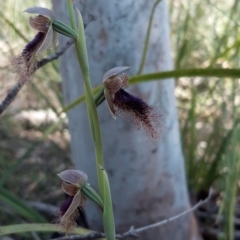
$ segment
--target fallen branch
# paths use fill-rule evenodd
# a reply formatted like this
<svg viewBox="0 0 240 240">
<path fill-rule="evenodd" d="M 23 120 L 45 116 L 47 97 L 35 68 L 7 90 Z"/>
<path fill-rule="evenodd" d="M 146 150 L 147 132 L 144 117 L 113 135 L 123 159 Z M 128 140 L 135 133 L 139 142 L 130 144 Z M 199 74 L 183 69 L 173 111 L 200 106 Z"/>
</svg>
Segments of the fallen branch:
<svg viewBox="0 0 240 240">
<path fill-rule="evenodd" d="M 42 67 L 46 65 L 48 63 L 52 61 L 56 60 L 65 53 L 65 52 L 69 47 L 73 45 L 74 41 L 73 39 L 72 39 L 68 41 L 63 48 L 52 55 L 46 58 L 45 58 L 38 62 L 36 70 L 37 70 Z"/>
<path fill-rule="evenodd" d="M 5 98 L 0 105 L 0 113 L 1 115 L 8 106 L 9 106 L 16 96 L 21 89 L 24 85 L 24 83 L 17 83 L 9 92 Z"/>
<path fill-rule="evenodd" d="M 144 231 L 154 228 L 164 225 L 181 217 L 189 213 L 194 211 L 198 208 L 206 203 L 211 199 L 213 191 L 214 190 L 210 189 L 209 194 L 207 198 L 203 200 L 201 200 L 195 205 L 191 208 L 177 215 L 159 222 L 145 226 L 141 228 L 134 229 L 134 227 L 132 227 L 126 232 L 122 234 L 116 234 L 116 238 L 119 239 L 123 239 L 129 237 L 138 238 L 139 236 L 138 234 Z M 50 239 L 53 240 L 80 240 L 85 239 L 89 240 L 101 238 L 105 238 L 106 237 L 104 233 L 95 232 L 91 232 L 91 233 L 84 235 L 81 236 L 77 235 L 72 235 L 58 238 Z"/>
</svg>

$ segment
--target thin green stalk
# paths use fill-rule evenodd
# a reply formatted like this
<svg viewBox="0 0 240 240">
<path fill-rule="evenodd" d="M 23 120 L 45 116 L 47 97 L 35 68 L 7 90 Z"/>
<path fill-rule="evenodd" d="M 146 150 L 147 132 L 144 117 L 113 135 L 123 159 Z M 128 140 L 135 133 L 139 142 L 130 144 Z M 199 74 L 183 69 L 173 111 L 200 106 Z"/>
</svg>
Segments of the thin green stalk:
<svg viewBox="0 0 240 240">
<path fill-rule="evenodd" d="M 103 197 L 104 190 L 103 187 L 104 186 L 103 181 L 103 173 L 99 170 L 98 165 L 104 166 L 103 160 L 102 145 L 100 126 L 96 107 L 90 81 L 89 73 L 88 58 L 86 45 L 83 24 L 80 13 L 79 16 L 79 33 L 77 41 L 75 41 L 75 45 L 78 59 L 84 83 L 85 89 L 85 93 L 87 104 L 88 115 L 93 120 L 89 120 L 90 126 L 92 130 L 95 147 L 97 166 L 98 178 L 99 192 L 101 197 Z M 70 18 L 72 27 L 76 32 L 76 25 L 74 13 L 72 4 L 71 0 L 67 0 L 67 4 Z"/>
<path fill-rule="evenodd" d="M 195 131 L 196 115 L 195 117 L 196 111 L 196 100 L 197 96 L 196 90 L 194 86 L 193 81 L 191 81 L 191 106 L 189 114 L 190 116 L 189 122 L 190 124 L 190 130 L 189 128 L 190 134 L 190 139 L 188 157 L 188 175 L 189 181 L 193 182 L 195 185 L 194 178 L 194 170 L 195 158 L 196 140 Z"/>
<path fill-rule="evenodd" d="M 67 0 L 67 6 L 69 14 L 71 25 L 74 31 L 77 32 L 77 28 L 74 12 L 74 10 L 72 6 L 72 2 L 71 0 Z"/>
<path fill-rule="evenodd" d="M 60 116 L 61 113 L 66 112 L 67 112 L 75 107 L 81 103 L 84 102 L 85 98 L 85 95 L 83 95 L 79 97 L 71 103 L 63 108 L 62 110 L 58 112 L 58 116 Z M 100 100 L 102 93 L 102 91 L 101 86 L 99 86 L 93 89 L 93 93 L 94 95 L 96 94 L 95 98 L 95 102 L 96 106 L 100 105 L 101 99 Z"/>
<path fill-rule="evenodd" d="M 92 120 L 93 132 L 93 136 L 95 147 L 97 165 L 99 164 L 99 165 L 103 166 L 104 164 L 103 160 L 102 143 L 101 137 L 100 126 L 96 107 L 90 81 L 88 65 L 87 50 L 85 43 L 85 39 L 84 35 L 83 35 L 82 39 L 78 38 L 76 45 L 77 54 L 82 72 L 83 79 L 84 81 L 86 100 L 88 102 L 87 106 L 88 108 L 90 118 L 91 117 L 90 121 L 90 125 Z M 103 175 L 97 166 L 99 191 L 101 197 L 103 197 Z"/>
<path fill-rule="evenodd" d="M 137 75 L 140 75 L 142 73 L 146 59 L 149 43 L 150 38 L 151 28 L 153 20 L 154 15 L 156 8 L 161 1 L 162 0 L 156 0 L 152 9 L 149 22 L 147 32 L 145 41 L 144 46 L 143 52 L 140 65 L 139 69 L 137 73 Z"/>
<path fill-rule="evenodd" d="M 239 126 L 237 125 L 234 129 L 234 125 L 233 127 L 233 136 L 232 134 L 231 144 L 228 148 L 226 152 L 226 161 L 228 170 L 228 174 L 226 176 L 225 195 L 224 202 L 226 202 L 224 205 L 225 221 L 224 225 L 226 237 L 227 239 L 232 240 L 234 239 L 234 212 L 236 199 L 236 195 L 238 186 L 239 172 L 240 165 L 239 150 L 238 144 L 239 142 Z M 236 95 L 236 90 L 238 90 L 238 84 L 237 84 L 233 82 L 232 85 L 231 104 L 232 102 L 232 119 L 235 119 L 236 111 L 235 101 Z"/>
<path fill-rule="evenodd" d="M 198 76 L 205 77 L 231 77 L 239 78 L 240 76 L 240 70 L 238 69 L 222 69 L 224 68 L 216 69 L 210 68 L 207 68 L 203 69 L 182 69 L 170 71 L 161 72 L 146 74 L 138 76 L 131 77 L 129 80 L 129 84 L 134 84 L 144 82 L 148 82 L 148 81 L 164 79 L 169 78 L 190 77 L 194 77 Z"/>
<path fill-rule="evenodd" d="M 86 103 L 91 131 L 95 146 L 96 162 L 98 177 L 99 192 L 100 196 L 103 200 L 104 205 L 103 214 L 103 223 L 106 236 L 107 240 L 115 240 L 115 226 L 114 221 L 112 204 L 109 184 L 106 184 L 106 172 L 105 175 L 99 166 L 103 167 L 103 159 L 102 144 L 100 126 L 97 111 L 90 80 L 89 72 L 88 57 L 85 36 L 83 23 L 81 14 L 78 10 L 78 36 L 76 41 L 75 39 L 75 46 L 80 67 L 84 83 L 84 90 L 86 99 Z M 76 30 L 76 26 L 74 24 L 75 18 L 73 14 L 73 8 L 71 0 L 67 0 L 69 13 L 73 29 Z"/>
<path fill-rule="evenodd" d="M 142 75 L 138 76 L 137 75 L 129 78 L 129 85 L 135 84 L 143 82 L 164 80 L 170 78 L 191 77 L 220 77 L 239 78 L 240 76 L 240 70 L 238 69 L 225 69 L 221 68 L 217 69 L 204 68 L 202 69 L 182 69 L 170 71 L 159 72 L 147 74 Z M 73 108 L 84 101 L 85 99 L 85 95 L 83 95 L 62 109 L 58 114 L 58 115 L 64 112 L 66 112 Z M 102 86 L 97 86 L 97 87 L 93 89 L 94 94 L 98 92 L 95 99 L 96 106 L 98 106 L 103 100 L 101 96 L 98 95 L 103 95 Z"/>
<path fill-rule="evenodd" d="M 95 143 L 96 139 L 94 127 L 93 118 L 90 111 L 87 111 L 89 121 L 91 133 L 94 141 Z M 90 109 L 91 108 L 89 103 L 88 99 L 86 99 L 86 103 L 87 109 Z M 86 88 L 84 84 L 84 91 L 86 94 Z"/>
</svg>

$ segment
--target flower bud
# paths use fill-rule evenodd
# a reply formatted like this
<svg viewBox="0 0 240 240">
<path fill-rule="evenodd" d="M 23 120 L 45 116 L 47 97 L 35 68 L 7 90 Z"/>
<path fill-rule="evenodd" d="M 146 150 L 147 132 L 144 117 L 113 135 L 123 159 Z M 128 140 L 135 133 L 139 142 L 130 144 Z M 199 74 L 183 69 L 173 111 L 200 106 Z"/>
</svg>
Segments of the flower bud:
<svg viewBox="0 0 240 240">
<path fill-rule="evenodd" d="M 55 31 L 61 34 L 76 40 L 77 38 L 77 33 L 71 28 L 65 24 L 59 21 L 54 20 L 52 23 L 52 26 Z"/>
</svg>

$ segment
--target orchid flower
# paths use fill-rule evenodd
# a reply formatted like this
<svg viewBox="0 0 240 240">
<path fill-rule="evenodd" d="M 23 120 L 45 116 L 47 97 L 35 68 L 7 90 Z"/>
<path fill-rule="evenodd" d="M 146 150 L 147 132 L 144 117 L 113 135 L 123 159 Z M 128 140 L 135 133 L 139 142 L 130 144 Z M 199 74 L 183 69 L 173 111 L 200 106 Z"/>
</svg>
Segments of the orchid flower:
<svg viewBox="0 0 240 240">
<path fill-rule="evenodd" d="M 151 138 L 155 139 L 159 139 L 161 137 L 164 128 L 162 116 L 158 111 L 158 109 L 150 106 L 141 99 L 137 97 L 130 94 L 124 90 L 128 83 L 128 76 L 125 74 L 118 76 L 119 73 L 129 68 L 130 67 L 123 66 L 119 67 L 116 67 L 106 72 L 103 77 L 104 93 L 110 112 L 115 120 L 117 115 L 123 116 L 122 117 L 127 120 L 132 120 L 135 126 L 139 130 L 144 130 Z"/>
<path fill-rule="evenodd" d="M 75 40 L 77 39 L 77 34 L 75 31 L 65 24 L 56 20 L 55 21 L 55 16 L 52 10 L 46 8 L 40 7 L 33 7 L 25 10 L 24 12 L 32 14 L 37 14 L 37 16 L 29 18 L 29 23 L 32 28 L 38 32 L 32 41 L 27 44 L 20 55 L 13 60 L 13 66 L 16 71 L 18 75 L 18 80 L 20 83 L 24 83 L 28 81 L 33 75 L 37 68 L 37 62 L 38 64 L 37 58 L 43 54 L 44 52 L 52 47 L 55 47 L 57 43 L 57 32 L 71 38 Z"/>
<path fill-rule="evenodd" d="M 62 185 L 62 189 L 68 196 L 67 200 L 61 205 L 59 213 L 59 222 L 65 232 L 67 233 L 72 230 L 72 229 L 75 225 L 75 219 L 77 218 L 78 214 L 78 207 L 83 207 L 86 200 L 86 198 L 82 192 L 81 191 L 82 187 L 87 183 L 87 176 L 84 172 L 77 170 L 66 170 L 62 172 L 57 175 L 63 180 Z"/>
<path fill-rule="evenodd" d="M 57 222 L 62 226 L 63 230 L 67 233 L 72 230 L 75 225 L 75 220 L 78 215 L 78 208 L 81 207 L 83 208 L 85 204 L 87 198 L 91 200 L 99 206 L 103 212 L 103 202 L 101 198 L 97 192 L 87 183 L 87 176 L 84 172 L 77 170 L 65 170 L 57 175 L 63 180 L 62 185 L 62 189 L 68 196 L 67 200 L 61 205 L 59 212 L 59 219 Z"/>
<path fill-rule="evenodd" d="M 57 33 L 53 30 L 52 23 L 55 18 L 54 13 L 50 9 L 39 7 L 35 7 L 31 8 L 27 8 L 24 12 L 34 14 L 38 14 L 37 16 L 29 18 L 29 23 L 32 28 L 38 31 L 34 39 L 29 42 L 22 51 L 21 55 L 17 57 L 13 60 L 13 64 L 18 74 L 19 80 L 21 82 L 25 82 L 31 78 L 33 74 L 36 70 L 37 64 L 37 57 L 50 48 L 56 46 L 57 42 Z"/>
</svg>

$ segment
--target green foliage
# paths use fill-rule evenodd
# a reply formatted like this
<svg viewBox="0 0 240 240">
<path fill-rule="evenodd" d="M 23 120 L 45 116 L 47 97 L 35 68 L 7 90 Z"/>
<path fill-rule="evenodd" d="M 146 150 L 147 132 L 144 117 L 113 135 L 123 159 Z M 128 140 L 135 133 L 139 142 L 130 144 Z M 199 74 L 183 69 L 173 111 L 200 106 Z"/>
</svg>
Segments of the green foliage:
<svg viewBox="0 0 240 240">
<path fill-rule="evenodd" d="M 100 165 L 99 167 L 103 173 L 104 177 L 104 187 L 103 198 L 104 202 L 103 217 L 103 223 L 106 236 L 106 239 L 109 240 L 115 240 L 115 224 L 113 212 L 112 207 L 113 209 L 112 202 L 110 188 L 108 177 L 106 172 Z"/>
<path fill-rule="evenodd" d="M 176 79 L 176 92 L 181 128 L 183 149 L 185 157 L 188 182 L 190 191 L 195 194 L 202 190 L 207 190 L 213 185 L 218 192 L 222 192 L 224 196 L 220 199 L 222 212 L 225 216 L 224 233 L 224 239 L 233 239 L 234 226 L 233 222 L 240 170 L 239 147 L 239 117 L 240 109 L 239 92 L 240 88 L 238 79 L 240 75 L 239 60 L 240 47 L 238 15 L 239 10 L 239 1 L 230 2 L 226 0 L 216 2 L 209 0 L 204 1 L 174 0 L 169 1 L 172 35 L 172 46 L 176 70 L 165 72 L 154 73 L 130 77 L 130 85 L 148 81 L 155 81 L 173 77 Z M 28 90 L 25 89 L 20 97 L 24 103 L 18 107 L 24 109 L 52 109 L 58 116 L 83 102 L 85 97 L 81 96 L 68 106 L 63 105 L 58 64 L 56 61 L 41 69 L 36 75 L 30 87 L 31 91 L 30 101 L 28 101 Z M 12 11 L 13 1 L 2 2 L 4 11 L 0 10 L 0 24 L 9 26 L 0 30 L 0 43 L 5 44 L 0 49 L 2 53 L 7 49 L 0 67 L 2 78 L 6 74 L 10 74 L 8 66 L 9 59 L 18 54 L 20 50 L 32 36 L 22 14 L 17 14 L 29 6 L 45 3 L 49 5 L 49 1 L 29 1 L 18 3 Z M 59 124 L 55 122 L 55 125 L 45 126 L 41 133 L 41 137 L 36 140 L 11 166 L 6 168 L 0 179 L 0 183 L 3 187 L 24 161 L 28 159 L 36 148 L 58 129 Z M 0 201 L 7 205 L 12 207 L 13 211 L 25 219 L 40 222 L 44 219 L 27 207 L 22 200 L 17 201 L 18 198 L 1 186 L 0 191 Z M 95 102 L 97 106 L 104 100 L 101 85 L 93 90 L 95 97 Z M 146 55 L 151 23 L 146 31 L 146 42 L 139 72 L 143 70 Z M 2 117 L 2 121 L 6 122 L 10 119 L 15 119 L 16 109 L 10 109 L 10 114 Z M 160 1 L 156 1 L 153 8 L 152 17 Z M 14 78 L 9 85 L 3 85 L 2 90 L 14 84 Z M 0 161 L 5 161 L 5 156 L 0 155 Z M 62 126 L 61 135 L 67 129 Z M 0 95 L 4 96 L 5 90 Z"/>
<path fill-rule="evenodd" d="M 0 188 L 0 201 L 5 204 L 9 206 L 13 212 L 13 213 L 18 214 L 27 219 L 37 222 L 44 222 L 46 221 L 39 213 L 28 206 L 20 199 L 15 195 L 9 191 L 3 188 Z"/>
<path fill-rule="evenodd" d="M 236 78 L 231 79 L 219 71 L 218 79 L 212 78 L 210 79 L 205 76 L 187 79 L 183 78 L 178 81 L 176 90 L 177 94 L 180 119 L 182 130 L 182 142 L 186 161 L 188 181 L 191 191 L 196 193 L 202 190 L 206 191 L 213 185 L 218 192 L 222 192 L 224 197 L 220 198 L 221 208 L 224 215 L 224 239 L 234 239 L 234 226 L 233 222 L 238 185 L 239 175 L 239 151 L 237 147 L 239 144 L 239 74 L 235 75 Z M 238 23 L 239 1 L 221 1 L 215 2 L 208 0 L 204 2 L 200 1 L 179 1 L 171 0 L 170 3 L 171 14 L 173 51 L 175 55 L 175 62 L 176 70 L 183 68 L 192 68 L 207 67 L 210 71 L 220 67 L 223 68 L 239 69 L 239 25 Z M 178 4 L 178 8 L 174 7 Z"/>
<path fill-rule="evenodd" d="M 0 236 L 2 236 L 12 234 L 30 232 L 58 232 L 60 231 L 59 227 L 55 224 L 45 224 L 39 223 L 36 224 L 32 223 L 28 224 L 20 224 L 5 226 L 1 226 L 0 229 Z M 74 233 L 77 234 L 82 235 L 90 233 L 90 231 L 86 229 L 80 228 L 75 228 Z"/>
</svg>

